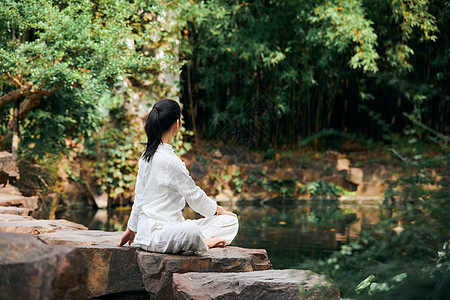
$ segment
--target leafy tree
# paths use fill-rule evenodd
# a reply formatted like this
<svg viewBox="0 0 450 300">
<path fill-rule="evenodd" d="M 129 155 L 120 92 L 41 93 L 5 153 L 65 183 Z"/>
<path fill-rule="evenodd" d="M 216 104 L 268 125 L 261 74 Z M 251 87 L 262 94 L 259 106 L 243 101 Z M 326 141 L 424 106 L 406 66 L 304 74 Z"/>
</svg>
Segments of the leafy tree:
<svg viewBox="0 0 450 300">
<path fill-rule="evenodd" d="M 149 12 L 159 11 L 156 5 L 146 1 L 120 1 L 62 0 L 5 0 L 0 3 L 0 113 L 2 117 L 2 139 L 5 144 L 8 128 L 18 130 L 17 122 L 28 118 L 24 125 L 34 142 L 44 141 L 47 147 L 44 152 L 50 150 L 52 146 L 64 144 L 63 139 L 85 134 L 96 128 L 101 120 L 98 113 L 97 99 L 103 93 L 112 89 L 117 82 L 128 77 L 142 77 L 144 73 L 148 76 L 160 68 L 159 61 L 147 49 L 151 34 L 157 24 L 154 20 L 155 16 Z M 10 110 L 14 102 L 17 115 L 13 116 Z M 41 139 L 42 135 L 54 135 L 48 139 Z M 29 113 L 37 108 L 36 114 Z"/>
<path fill-rule="evenodd" d="M 25 1 L 8 0 L 0 2 L 0 148 L 7 149 L 13 144 L 13 152 L 18 152 L 19 166 L 23 175 L 19 183 L 21 189 L 30 189 L 34 191 L 58 191 L 58 169 L 64 169 L 72 181 L 79 181 L 92 195 L 106 191 L 110 198 L 118 199 L 122 205 L 124 199 L 128 200 L 134 185 L 137 164 L 135 159 L 143 147 L 138 143 L 145 141 L 138 112 L 144 110 L 157 99 L 178 96 L 177 82 L 168 81 L 160 75 L 178 71 L 178 35 L 180 23 L 176 21 L 176 8 L 167 9 L 165 2 L 141 0 L 29 0 Z M 79 167 L 91 170 L 88 178 L 80 174 Z M 175 148 L 182 151 L 187 145 L 180 141 Z M 140 99 L 137 105 L 132 99 Z M 20 136 L 20 149 L 17 148 Z"/>
</svg>

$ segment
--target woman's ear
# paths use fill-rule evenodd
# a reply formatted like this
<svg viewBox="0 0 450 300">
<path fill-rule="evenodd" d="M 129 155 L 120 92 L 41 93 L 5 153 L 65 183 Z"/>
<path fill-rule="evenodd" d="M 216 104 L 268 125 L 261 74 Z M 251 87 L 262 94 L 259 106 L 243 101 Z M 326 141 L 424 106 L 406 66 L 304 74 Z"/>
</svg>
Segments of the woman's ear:
<svg viewBox="0 0 450 300">
<path fill-rule="evenodd" d="M 179 119 L 176 121 L 177 122 L 173 124 L 174 131 L 173 132 L 173 136 L 177 136 L 176 135 L 178 132 L 180 128 L 181 123 Z"/>
</svg>

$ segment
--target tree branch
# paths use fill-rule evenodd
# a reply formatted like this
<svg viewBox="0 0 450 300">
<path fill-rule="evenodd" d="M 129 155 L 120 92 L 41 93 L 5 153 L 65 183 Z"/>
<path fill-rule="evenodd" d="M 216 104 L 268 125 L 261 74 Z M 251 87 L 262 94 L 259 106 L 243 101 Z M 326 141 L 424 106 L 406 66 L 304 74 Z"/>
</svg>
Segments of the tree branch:
<svg viewBox="0 0 450 300">
<path fill-rule="evenodd" d="M 11 91 L 8 93 L 0 97 L 0 109 L 1 109 L 6 105 L 10 103 L 15 101 L 21 97 L 26 97 L 35 92 L 33 87 L 33 83 L 31 82 L 27 82 L 22 87 L 22 88 Z"/>
<path fill-rule="evenodd" d="M 6 73 L 7 75 L 17 86 L 22 88 L 23 86 L 21 82 L 17 78 L 13 76 L 8 72 Z"/>
<path fill-rule="evenodd" d="M 37 106 L 40 102 L 42 97 L 45 96 L 51 96 L 55 90 L 56 89 L 54 89 L 50 91 L 40 90 L 36 91 L 32 94 L 27 96 L 24 100 L 25 101 L 21 102 L 19 111 L 20 111 L 19 117 L 19 121 L 22 121 L 26 117 L 30 110 Z M 8 124 L 9 129 L 13 124 L 13 119 L 11 119 Z"/>
<path fill-rule="evenodd" d="M 410 114 L 408 114 L 405 112 L 403 112 L 403 115 L 411 121 L 417 125 L 421 127 L 431 133 L 435 135 L 439 138 L 447 142 L 450 142 L 450 138 L 447 136 L 433 129 L 421 122 L 415 118 Z"/>
</svg>

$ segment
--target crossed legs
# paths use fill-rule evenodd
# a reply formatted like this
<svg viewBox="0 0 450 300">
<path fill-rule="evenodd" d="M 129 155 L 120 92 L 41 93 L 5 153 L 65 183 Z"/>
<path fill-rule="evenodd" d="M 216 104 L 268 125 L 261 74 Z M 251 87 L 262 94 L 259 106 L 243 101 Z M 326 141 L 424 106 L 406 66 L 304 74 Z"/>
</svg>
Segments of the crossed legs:
<svg viewBox="0 0 450 300">
<path fill-rule="evenodd" d="M 232 242 L 236 235 L 239 227 L 237 218 L 227 215 L 218 215 L 209 218 L 205 218 L 194 220 L 187 220 L 184 222 L 176 224 L 155 232 L 152 238 L 152 243 L 148 246 L 141 246 L 144 250 L 163 253 L 177 253 L 183 251 L 187 251 L 204 252 L 213 247 L 219 247 L 227 245 Z"/>
</svg>

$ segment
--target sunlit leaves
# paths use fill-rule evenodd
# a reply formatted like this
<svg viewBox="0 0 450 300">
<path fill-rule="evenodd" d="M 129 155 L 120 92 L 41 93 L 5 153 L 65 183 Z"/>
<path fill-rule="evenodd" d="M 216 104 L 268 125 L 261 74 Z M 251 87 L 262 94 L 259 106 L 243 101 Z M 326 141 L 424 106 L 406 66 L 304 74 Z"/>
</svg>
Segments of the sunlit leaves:
<svg viewBox="0 0 450 300">
<path fill-rule="evenodd" d="M 365 11 L 361 1 L 357 0 L 350 1 L 325 1 L 325 3 L 317 5 L 308 19 L 311 24 L 317 25 L 317 29 L 309 31 L 308 39 L 322 44 L 330 51 L 335 51 L 338 53 L 345 53 L 349 48 L 353 50 L 349 63 L 352 68 L 356 69 L 360 68 L 365 72 L 378 72 L 377 61 L 379 56 L 376 50 L 377 42 L 377 36 L 373 28 L 373 22 L 367 19 Z"/>
<path fill-rule="evenodd" d="M 94 97 L 106 89 L 111 87 L 116 80 L 118 75 L 127 75 L 140 70 L 151 70 L 157 67 L 158 61 L 137 51 L 147 39 L 147 27 L 154 27 L 151 23 L 143 24 L 143 31 L 136 32 L 129 20 L 140 14 L 138 5 L 125 0 L 117 1 L 101 1 L 97 4 L 89 0 L 67 1 L 60 5 L 50 0 L 32 0 L 24 2 L 20 1 L 8 0 L 0 3 L 1 18 L 0 31 L 2 37 L 0 41 L 0 53 L 2 60 L 0 67 L 2 72 L 8 72 L 13 76 L 20 78 L 24 81 L 30 80 L 36 87 L 49 90 L 53 88 L 70 88 L 73 84 L 84 90 L 79 96 Z"/>
</svg>

